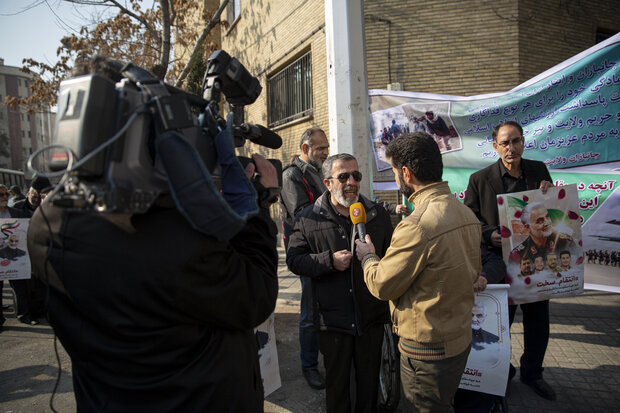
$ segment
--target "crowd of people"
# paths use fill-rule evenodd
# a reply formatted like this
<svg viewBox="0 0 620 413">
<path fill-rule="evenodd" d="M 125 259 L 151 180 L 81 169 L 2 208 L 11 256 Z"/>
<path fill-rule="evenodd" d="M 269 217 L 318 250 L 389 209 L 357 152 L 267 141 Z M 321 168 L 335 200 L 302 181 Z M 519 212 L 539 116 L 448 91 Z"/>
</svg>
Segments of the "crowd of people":
<svg viewBox="0 0 620 413">
<path fill-rule="evenodd" d="M 463 411 L 473 406 L 488 412 L 495 402 L 493 397 L 482 397 L 461 391 L 455 396 L 472 344 L 472 337 L 488 341 L 497 336 L 487 332 L 486 337 L 472 320 L 478 312 L 484 318 L 484 306 L 474 306 L 474 291 L 485 290 L 487 282 L 503 282 L 506 272 L 502 257 L 496 194 L 538 189 L 544 193 L 553 185 L 547 167 L 541 162 L 522 159 L 524 144 L 523 130 L 517 122 L 507 121 L 493 130 L 493 145 L 499 157 L 498 162 L 470 176 L 464 206 L 451 194 L 448 183 L 441 180 L 443 168 L 441 154 L 434 138 L 426 132 L 404 133 L 395 122 L 382 133 L 399 135 L 387 141 L 386 155 L 400 190 L 414 206 L 413 212 L 392 230 L 383 207 L 359 195 L 361 176 L 356 159 L 347 153 L 328 156 L 327 138 L 322 130 L 308 129 L 302 136 L 300 147 L 302 153 L 283 174 L 282 211 L 286 218 L 284 235 L 289 269 L 302 277 L 302 297 L 300 340 L 302 370 L 311 388 L 326 388 L 327 412 L 375 411 L 380 351 L 381 326 L 388 320 L 398 338 L 402 387 L 406 398 L 420 411 Z M 569 268 L 572 239 L 553 233 L 545 206 L 533 203 L 523 213 L 524 226 L 529 230 L 529 237 L 514 250 L 520 255 L 523 271 L 532 274 L 537 256 L 545 257 L 548 268 L 559 271 Z M 520 305 L 524 318 L 525 349 L 521 358 L 520 379 L 544 399 L 555 400 L 555 392 L 543 378 L 543 362 L 549 337 L 549 301 L 542 301 Z M 349 217 L 349 208 L 359 201 L 367 211 L 367 236 L 361 240 Z M 324 355 L 326 383 L 316 369 L 318 350 Z M 351 376 L 357 388 L 355 401 L 347 397 Z M 317 337 L 311 347 L 303 329 L 313 330 Z M 511 304 L 509 311 L 511 325 L 519 306 Z M 508 382 L 517 374 L 516 368 L 510 365 Z M 433 120 L 435 115 L 429 112 L 425 120 Z M 323 181 L 312 188 L 309 183 Z"/>
<path fill-rule="evenodd" d="M 325 389 L 327 412 L 376 412 L 384 326 L 389 323 L 399 342 L 401 386 L 406 399 L 419 411 L 491 411 L 495 398 L 457 390 L 471 349 L 480 351 L 482 343 L 497 342 L 497 335 L 481 329 L 487 312 L 485 305 L 474 302 L 474 293 L 504 280 L 506 272 L 502 259 L 496 195 L 532 189 L 546 190 L 553 185 L 545 164 L 521 158 L 525 144 L 521 125 L 509 120 L 493 129 L 493 145 L 500 159 L 470 177 L 464 205 L 453 196 L 448 183 L 442 181 L 443 165 L 441 152 L 434 138 L 426 132 L 401 132 L 388 143 L 386 153 L 400 191 L 415 208 L 373 201 L 359 193 L 363 177 L 356 158 L 346 152 L 329 156 L 329 139 L 321 128 L 310 128 L 301 135 L 298 154 L 283 171 L 281 201 L 286 262 L 290 270 L 301 277 L 302 291 L 299 326 L 300 370 L 311 389 Z M 32 219 L 27 241 L 35 277 L 10 282 L 17 295 L 17 315 L 21 322 L 34 325 L 41 313 L 36 304 L 38 290 L 44 289 L 49 296 L 50 322 L 72 359 L 75 396 L 80 408 L 143 411 L 156 407 L 174 410 L 198 406 L 238 411 L 261 411 L 262 389 L 251 330 L 273 311 L 277 289 L 275 227 L 265 204 L 240 235 L 228 241 L 214 240 L 195 232 L 178 212 L 162 205 L 141 216 L 106 216 L 93 219 L 91 214 L 67 213 L 48 202 L 42 204 L 48 223 L 37 212 Z M 549 338 L 549 301 L 509 306 L 511 325 L 519 306 L 523 312 L 525 344 L 520 366 L 520 380 L 545 399 L 554 400 L 556 394 L 543 377 L 543 362 Z M 545 258 L 547 267 L 561 271 L 570 265 L 569 241 L 546 229 L 548 213 L 543 205 L 531 204 L 522 216 L 531 236 L 516 248 L 524 275 L 534 273 L 538 256 Z M 9 206 L 9 189 L 0 184 L 0 218 L 31 218 L 51 185 L 43 179 L 35 179 L 25 198 Z M 253 158 L 266 188 L 274 186 L 273 172 L 262 157 Z M 365 211 L 365 235 L 350 221 L 354 204 Z M 167 232 L 183 233 L 184 242 L 174 249 L 159 240 Z M 587 256 L 617 266 L 617 254 L 588 251 Z M 172 257 L 164 264 L 154 259 L 144 272 L 145 260 L 134 260 L 135 254 Z M 389 213 L 407 215 L 394 229 Z M 56 240 L 51 244 L 47 227 L 60 228 Z M 323 355 L 325 377 L 318 371 L 319 353 Z M 242 399 L 233 395 L 230 389 L 244 390 Z M 515 366 L 510 366 L 508 382 L 517 374 Z M 77 327 L 85 329 L 78 338 L 73 334 Z M 355 387 L 355 397 L 348 397 L 350 388 Z"/>
<path fill-rule="evenodd" d="M 620 251 L 599 250 L 593 249 L 588 250 L 583 252 L 587 258 L 587 263 L 590 263 L 615 267 L 620 266 Z"/>
</svg>

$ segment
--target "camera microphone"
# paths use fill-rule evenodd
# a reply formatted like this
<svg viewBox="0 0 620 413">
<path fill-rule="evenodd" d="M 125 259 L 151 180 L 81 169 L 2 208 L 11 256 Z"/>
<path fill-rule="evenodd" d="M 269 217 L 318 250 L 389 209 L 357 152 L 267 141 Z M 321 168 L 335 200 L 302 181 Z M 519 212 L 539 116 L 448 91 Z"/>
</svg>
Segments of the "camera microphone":
<svg viewBox="0 0 620 413">
<path fill-rule="evenodd" d="M 250 124 L 248 123 L 243 123 L 238 128 L 242 135 L 253 143 L 273 149 L 279 149 L 282 145 L 282 139 L 278 134 L 261 125 Z"/>
<path fill-rule="evenodd" d="M 356 225 L 360 240 L 365 243 L 366 227 L 365 229 L 366 217 L 366 213 L 364 207 L 361 202 L 357 202 L 350 206 L 350 218 L 353 224 Z"/>
</svg>

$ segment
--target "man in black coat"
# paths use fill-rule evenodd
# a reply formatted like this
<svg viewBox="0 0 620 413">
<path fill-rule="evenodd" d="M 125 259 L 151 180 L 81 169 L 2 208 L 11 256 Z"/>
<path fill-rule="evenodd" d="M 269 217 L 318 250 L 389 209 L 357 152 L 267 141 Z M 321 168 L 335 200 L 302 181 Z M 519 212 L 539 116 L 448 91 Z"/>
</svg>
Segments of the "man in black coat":
<svg viewBox="0 0 620 413">
<path fill-rule="evenodd" d="M 355 366 L 356 401 L 355 408 L 356 412 L 376 411 L 383 324 L 389 321 L 388 305 L 372 296 L 365 285 L 361 265 L 353 253 L 354 227 L 349 217 L 349 207 L 359 200 L 365 207 L 367 219 L 367 233 L 371 234 L 378 254 L 382 256 L 390 244 L 392 229 L 389 215 L 384 208 L 359 195 L 359 187 L 362 177 L 355 158 L 347 153 L 329 157 L 323 164 L 324 182 L 328 190 L 313 205 L 306 208 L 298 215 L 288 247 L 287 264 L 294 273 L 304 276 L 311 277 L 314 307 L 314 322 L 319 331 L 320 350 L 324 357 L 326 372 L 326 399 L 328 412 L 352 412 L 349 392 L 351 365 Z"/>
<path fill-rule="evenodd" d="M 481 221 L 483 240 L 490 251 L 502 257 L 500 229 L 496 195 L 535 189 L 541 189 L 544 194 L 549 187 L 553 186 L 551 177 L 544 163 L 537 161 L 522 159 L 525 142 L 521 125 L 513 121 L 507 121 L 496 126 L 492 134 L 494 148 L 500 158 L 497 162 L 471 175 L 467 189 L 464 203 L 471 208 Z M 521 361 L 520 379 L 540 396 L 550 400 L 555 400 L 556 394 L 542 376 L 543 370 L 542 366 L 549 338 L 549 300 L 537 302 L 519 305 L 523 313 L 524 325 L 525 346 Z M 516 305 L 509 306 L 510 322 L 512 324 L 517 309 Z M 516 369 L 511 364 L 509 378 L 515 375 Z"/>
<path fill-rule="evenodd" d="M 244 228 L 229 241 L 221 241 L 195 230 L 180 212 L 164 197 L 143 214 L 105 213 L 69 210 L 52 204 L 47 197 L 34 214 L 28 233 L 28 247 L 35 269 L 34 274 L 48 287 L 50 322 L 72 361 L 72 376 L 78 411 L 135 412 L 263 412 L 263 390 L 258 359 L 257 341 L 252 329 L 265 320 L 274 310 L 278 292 L 277 274 L 276 227 L 262 202 L 258 214 L 248 218 Z M 267 188 L 279 185 L 274 167 L 265 159 L 255 155 L 254 160 L 262 185 Z"/>
</svg>

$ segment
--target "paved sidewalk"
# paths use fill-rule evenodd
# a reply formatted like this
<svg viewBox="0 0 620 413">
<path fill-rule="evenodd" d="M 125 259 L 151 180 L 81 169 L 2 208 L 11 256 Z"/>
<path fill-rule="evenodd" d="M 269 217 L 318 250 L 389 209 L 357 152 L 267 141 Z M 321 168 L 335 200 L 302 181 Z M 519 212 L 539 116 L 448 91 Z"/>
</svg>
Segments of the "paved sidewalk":
<svg viewBox="0 0 620 413">
<path fill-rule="evenodd" d="M 508 400 L 509 411 L 517 413 L 542 412 L 614 412 L 620 409 L 620 294 L 587 290 L 582 296 L 552 300 L 551 305 L 551 336 L 545 360 L 545 378 L 557 392 L 558 400 L 550 403 L 536 395 L 516 377 L 511 384 Z M 49 403 L 58 372 L 58 365 L 54 349 L 54 337 L 52 329 L 44 322 L 37 326 L 27 326 L 17 322 L 11 309 L 4 312 L 7 319 L 0 339 L 0 412 L 50 412 Z M 324 391 L 310 390 L 302 376 L 299 362 L 298 329 L 300 286 L 299 278 L 288 272 L 281 253 L 279 272 L 280 290 L 276 311 L 276 335 L 282 387 L 267 397 L 265 404 L 265 412 L 319 413 L 325 411 Z M 58 351 L 63 372 L 54 400 L 54 408 L 60 412 L 75 412 L 70 369 L 70 360 L 58 342 Z M 513 364 L 518 366 L 523 344 L 523 331 L 519 312 L 512 329 Z M 12 294 L 6 282 L 2 302 L 12 305 Z M 411 412 L 407 401 L 402 400 L 396 412 Z"/>
</svg>

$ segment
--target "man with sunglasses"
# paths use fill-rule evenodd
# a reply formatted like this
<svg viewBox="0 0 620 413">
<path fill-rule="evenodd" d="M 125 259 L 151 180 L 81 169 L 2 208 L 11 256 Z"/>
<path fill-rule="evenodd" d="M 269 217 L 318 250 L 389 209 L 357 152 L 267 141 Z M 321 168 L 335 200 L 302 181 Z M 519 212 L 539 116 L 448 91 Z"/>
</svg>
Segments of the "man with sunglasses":
<svg viewBox="0 0 620 413">
<path fill-rule="evenodd" d="M 471 175 L 469 181 L 464 202 L 476 215 L 481 220 L 483 240 L 490 251 L 502 257 L 501 241 L 496 195 L 538 189 L 544 193 L 553 186 L 550 174 L 544 163 L 522 158 L 525 145 L 522 126 L 515 121 L 506 121 L 496 126 L 492 131 L 493 146 L 500 159 L 491 165 Z M 521 358 L 520 379 L 540 396 L 549 400 L 556 400 L 555 392 L 542 376 L 543 370 L 542 366 L 549 338 L 549 300 L 520 305 L 523 315 L 524 339 L 524 352 Z M 511 326 L 516 313 L 517 305 L 510 305 L 509 312 Z M 516 374 L 515 366 L 510 365 L 509 380 Z"/>
<path fill-rule="evenodd" d="M 39 323 L 30 317 L 30 302 L 28 294 L 28 289 L 27 280 L 10 280 L 9 282 L 15 293 L 17 304 L 15 310 L 19 321 L 25 324 L 34 325 Z M 19 209 L 8 207 L 9 191 L 5 185 L 0 184 L 0 218 L 30 218 L 29 214 Z M 5 321 L 2 310 L 1 294 L 0 297 L 0 332 Z M 2 239 L 2 243 L 7 249 L 9 244 L 9 239 L 6 240 Z M 3 291 L 3 281 L 0 281 L 0 291 Z M 0 259 L 8 259 L 7 256 L 0 255 Z"/>
<path fill-rule="evenodd" d="M 373 297 L 364 283 L 360 261 L 352 254 L 355 231 L 349 216 L 349 207 L 358 201 L 363 204 L 367 216 L 366 228 L 377 245 L 377 253 L 383 255 L 389 244 L 392 232 L 388 211 L 358 193 L 362 176 L 358 169 L 357 160 L 349 153 L 330 156 L 323 164 L 324 183 L 328 190 L 312 205 L 305 208 L 297 217 L 289 243 L 287 255 L 287 264 L 294 273 L 311 278 L 314 312 L 314 323 L 319 331 L 319 346 L 324 358 L 326 373 L 326 392 L 327 412 L 376 412 L 383 329 L 383 324 L 389 321 L 388 304 Z M 351 367 L 355 367 L 356 400 L 353 408 L 349 395 Z"/>
</svg>

